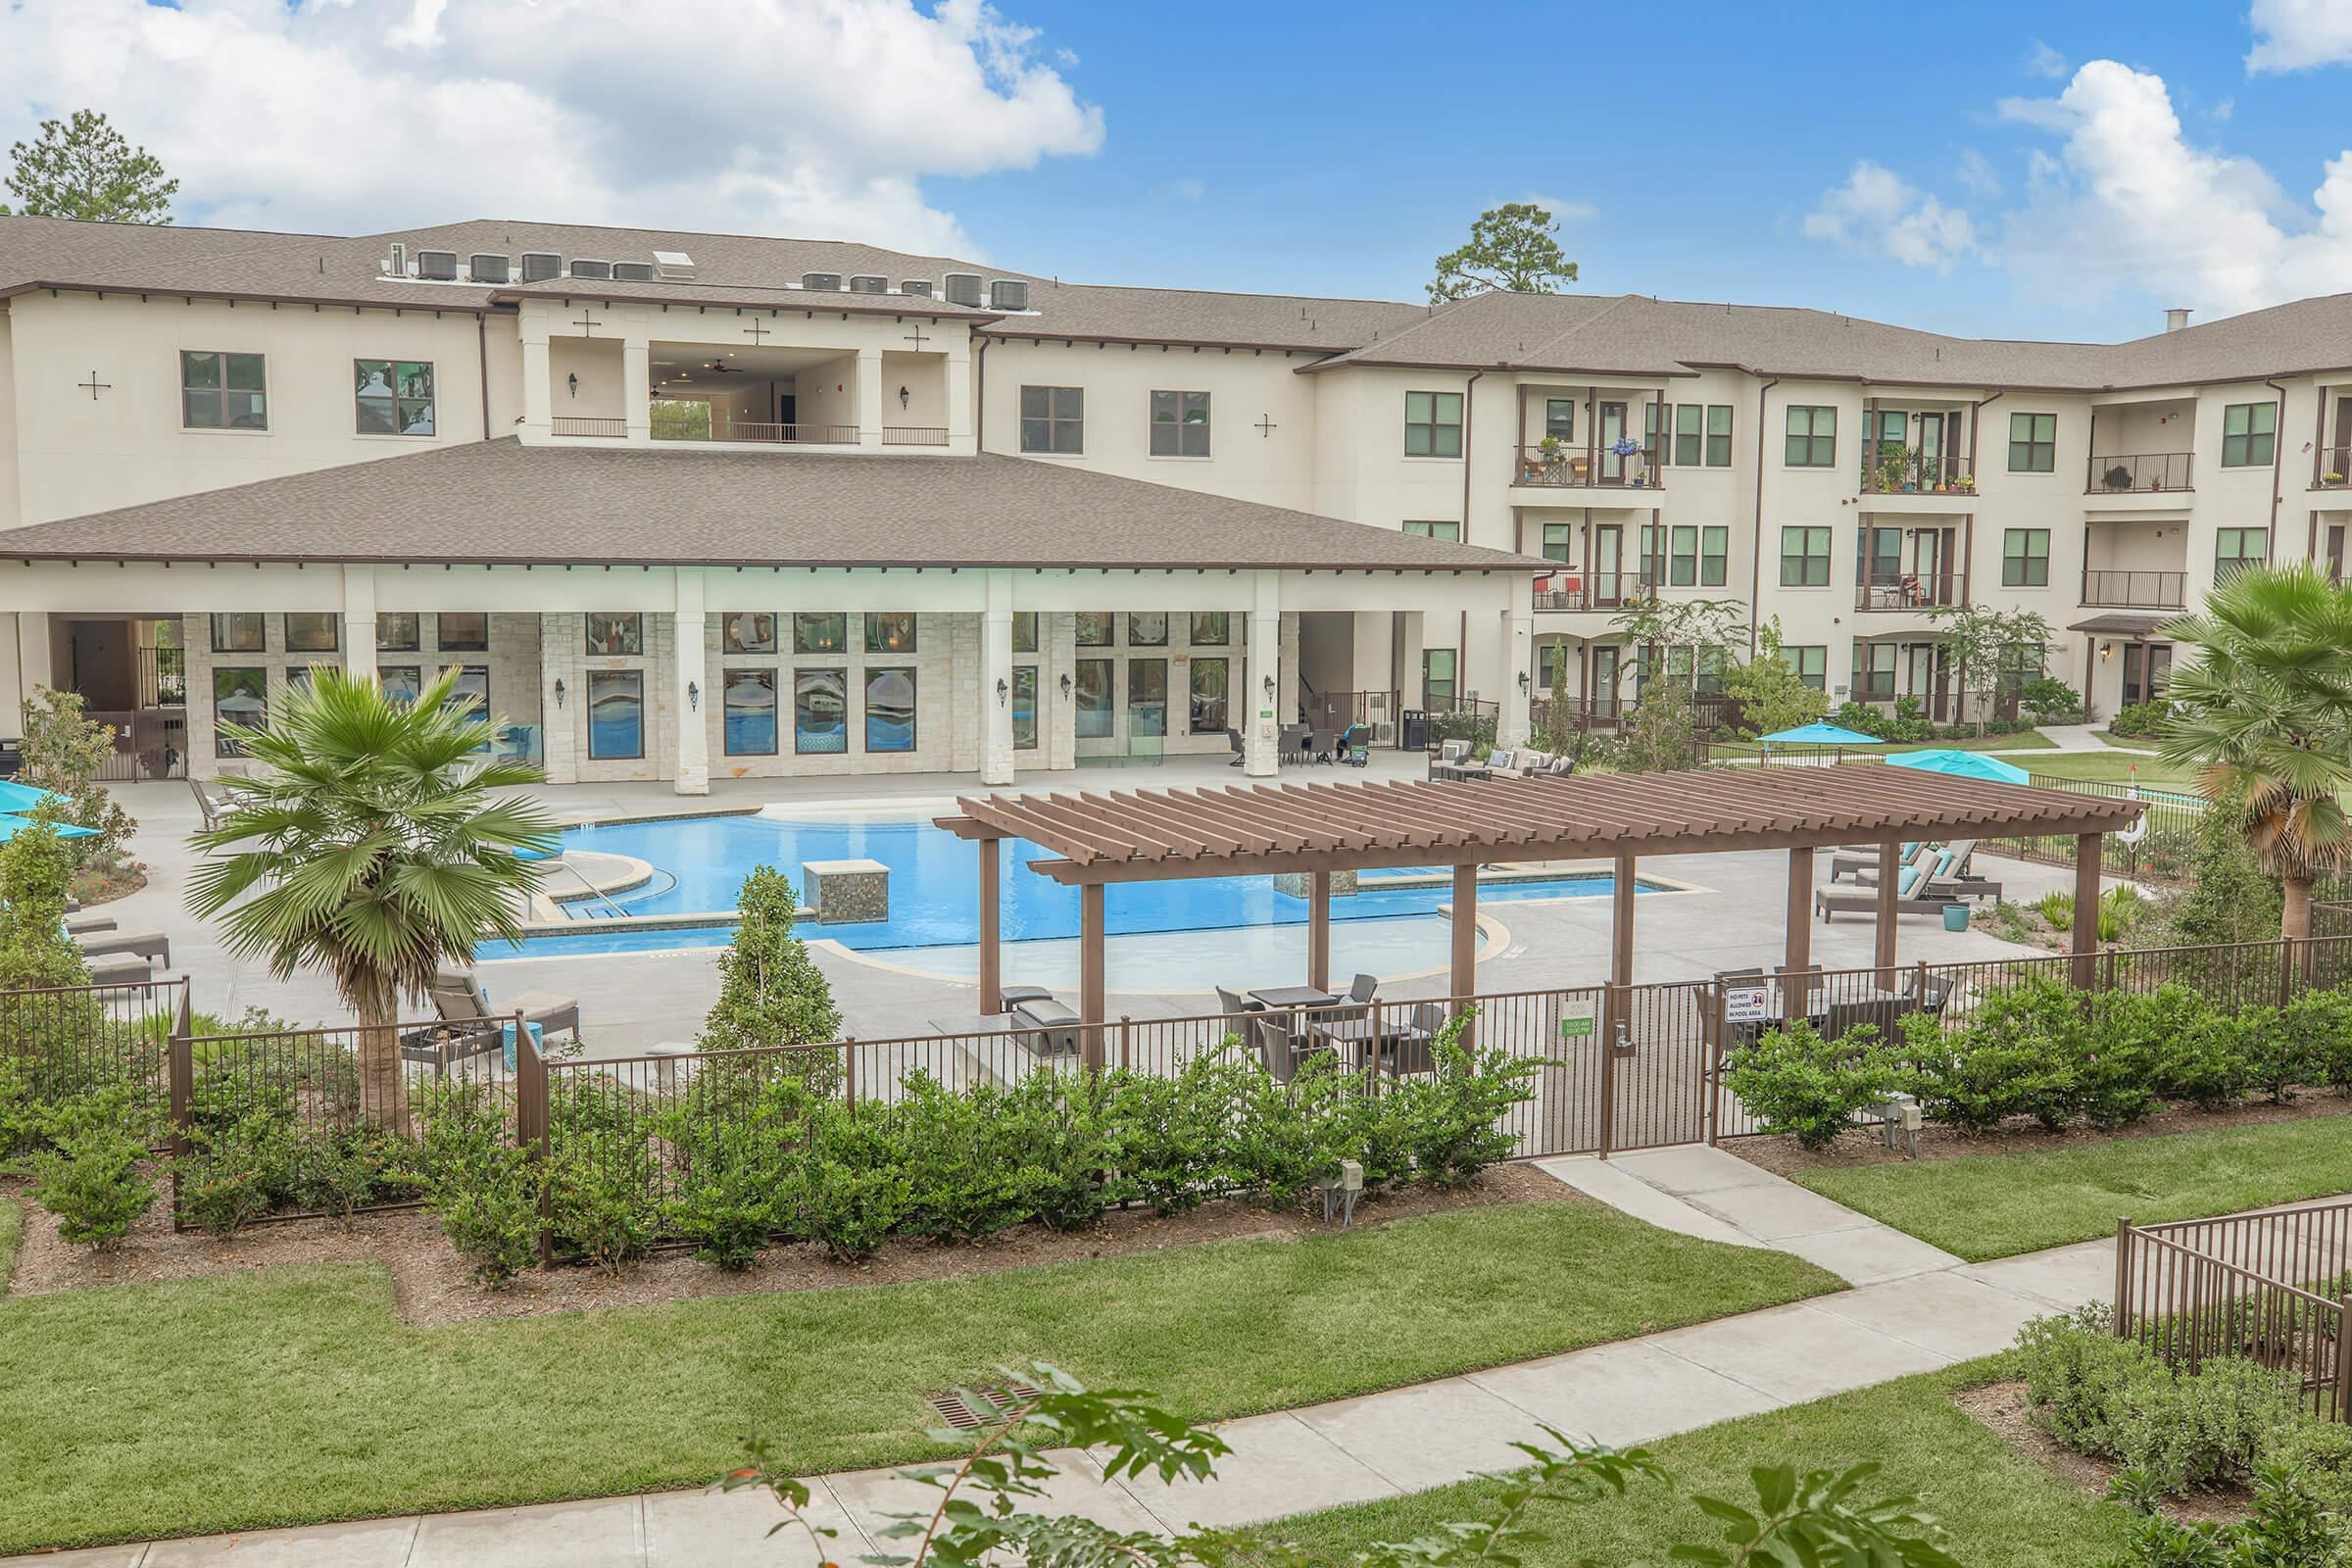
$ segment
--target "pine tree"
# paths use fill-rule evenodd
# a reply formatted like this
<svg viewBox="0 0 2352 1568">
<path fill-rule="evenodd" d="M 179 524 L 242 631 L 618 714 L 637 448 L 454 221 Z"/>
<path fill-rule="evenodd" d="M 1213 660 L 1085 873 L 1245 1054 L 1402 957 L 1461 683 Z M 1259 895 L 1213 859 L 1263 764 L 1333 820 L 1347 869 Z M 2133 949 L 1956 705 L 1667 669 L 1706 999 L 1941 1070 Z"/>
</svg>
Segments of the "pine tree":
<svg viewBox="0 0 2352 1568">
<path fill-rule="evenodd" d="M 151 224 L 171 224 L 171 200 L 180 182 L 167 176 L 162 164 L 142 147 L 131 147 L 101 112 L 76 109 L 68 121 L 42 121 L 35 143 L 13 143 L 14 168 L 4 184 L 17 199 L 16 215 Z M 0 216 L 12 213 L 10 206 L 0 203 Z"/>
<path fill-rule="evenodd" d="M 842 1021 L 825 977 L 816 967 L 804 942 L 794 934 L 797 893 L 783 874 L 772 866 L 760 865 L 746 878 L 739 896 L 740 922 L 732 945 L 719 956 L 720 996 L 709 1013 L 699 1043 L 705 1052 L 822 1044 L 838 1039 Z"/>
</svg>

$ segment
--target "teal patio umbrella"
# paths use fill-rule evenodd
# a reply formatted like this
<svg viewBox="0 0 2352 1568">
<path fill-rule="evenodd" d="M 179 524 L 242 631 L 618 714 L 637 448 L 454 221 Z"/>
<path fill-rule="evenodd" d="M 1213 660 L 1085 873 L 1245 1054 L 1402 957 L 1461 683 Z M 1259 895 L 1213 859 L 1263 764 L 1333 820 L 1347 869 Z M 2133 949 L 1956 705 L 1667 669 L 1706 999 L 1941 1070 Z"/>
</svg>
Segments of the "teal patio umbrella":
<svg viewBox="0 0 2352 1568">
<path fill-rule="evenodd" d="M 1818 721 L 1762 736 L 1761 741 L 1767 746 L 1775 744 L 1868 746 L 1884 744 L 1881 738 L 1865 734 L 1825 722 Z"/>
<path fill-rule="evenodd" d="M 68 805 L 65 797 L 48 790 L 9 780 L 0 780 L 0 812 L 28 812 L 45 804 Z"/>
<path fill-rule="evenodd" d="M 2031 782 L 2027 771 L 1996 758 L 1963 750 L 1939 749 L 1899 754 L 1886 759 L 1888 765 L 1901 766 L 1956 777 L 2018 784 Z"/>
<path fill-rule="evenodd" d="M 0 814 L 0 842 L 5 842 L 37 825 L 32 818 L 12 814 Z M 70 823 L 52 824 L 61 838 L 95 836 L 95 830 Z"/>
</svg>

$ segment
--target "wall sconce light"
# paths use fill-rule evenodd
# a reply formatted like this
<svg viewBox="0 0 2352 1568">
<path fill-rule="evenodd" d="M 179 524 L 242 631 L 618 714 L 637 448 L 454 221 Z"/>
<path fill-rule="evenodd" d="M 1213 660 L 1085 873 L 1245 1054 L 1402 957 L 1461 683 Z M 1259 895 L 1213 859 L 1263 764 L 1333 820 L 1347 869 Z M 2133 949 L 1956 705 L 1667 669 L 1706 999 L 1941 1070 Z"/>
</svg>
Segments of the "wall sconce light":
<svg viewBox="0 0 2352 1568">
<path fill-rule="evenodd" d="M 579 382 L 579 378 L 575 372 L 568 375 L 567 380 L 569 395 L 576 400 Z"/>
<path fill-rule="evenodd" d="M 1002 707 L 1006 705 L 1009 693 L 1008 683 L 1002 677 L 996 682 L 996 694 Z"/>
<path fill-rule="evenodd" d="M 2100 644 L 2099 651 L 2099 656 L 2102 661 L 2108 660 L 2113 656 L 2114 646 L 2113 641 L 2105 641 Z"/>
<path fill-rule="evenodd" d="M 1064 671 L 1059 677 L 1059 690 L 1065 700 L 1071 696 L 1073 688 L 1072 676 Z"/>
<path fill-rule="evenodd" d="M 897 393 L 903 410 L 908 408 L 910 400 L 909 388 L 903 384 Z"/>
<path fill-rule="evenodd" d="M 554 682 L 554 694 L 557 706 L 560 710 L 564 706 L 566 690 L 564 681 L 560 677 Z"/>
<path fill-rule="evenodd" d="M 1531 683 L 1530 673 L 1525 670 L 1520 670 L 1517 675 L 1517 683 L 1522 692 L 1529 690 Z"/>
<path fill-rule="evenodd" d="M 690 680 L 687 690 L 687 694 L 691 710 L 699 711 L 699 684 Z"/>
<path fill-rule="evenodd" d="M 1262 683 L 1263 692 L 1267 700 L 1271 701 L 1275 695 L 1277 684 L 1274 675 L 1268 674 L 1263 678 Z"/>
</svg>

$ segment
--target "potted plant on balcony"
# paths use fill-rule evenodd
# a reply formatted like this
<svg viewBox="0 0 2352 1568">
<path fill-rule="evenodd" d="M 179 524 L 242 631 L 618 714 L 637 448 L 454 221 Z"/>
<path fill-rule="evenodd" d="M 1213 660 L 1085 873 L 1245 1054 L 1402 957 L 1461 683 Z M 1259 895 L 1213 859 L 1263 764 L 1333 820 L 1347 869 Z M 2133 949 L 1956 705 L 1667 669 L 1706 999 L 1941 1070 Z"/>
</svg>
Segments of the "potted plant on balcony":
<svg viewBox="0 0 2352 1568">
<path fill-rule="evenodd" d="M 2325 486 L 2335 487 L 2343 485 L 2346 477 L 2340 472 L 2330 471 L 2323 475 L 2322 482 Z"/>
<path fill-rule="evenodd" d="M 1527 464 L 1527 478 L 1540 479 L 1544 473 L 1557 469 L 1565 449 L 1559 435 L 1546 433 L 1538 444 L 1535 457 Z"/>
<path fill-rule="evenodd" d="M 1873 482 L 1871 488 L 1882 493 L 1892 493 L 1903 489 L 1908 466 L 1905 450 L 1898 443 L 1880 443 L 1871 474 Z"/>
<path fill-rule="evenodd" d="M 1622 461 L 1629 461 L 1643 454 L 1645 449 L 1638 442 L 1629 437 L 1620 437 L 1609 446 L 1609 452 Z M 1630 482 L 1633 487 L 1639 488 L 1645 487 L 1647 478 L 1645 470 L 1636 468 L 1631 474 Z"/>
</svg>

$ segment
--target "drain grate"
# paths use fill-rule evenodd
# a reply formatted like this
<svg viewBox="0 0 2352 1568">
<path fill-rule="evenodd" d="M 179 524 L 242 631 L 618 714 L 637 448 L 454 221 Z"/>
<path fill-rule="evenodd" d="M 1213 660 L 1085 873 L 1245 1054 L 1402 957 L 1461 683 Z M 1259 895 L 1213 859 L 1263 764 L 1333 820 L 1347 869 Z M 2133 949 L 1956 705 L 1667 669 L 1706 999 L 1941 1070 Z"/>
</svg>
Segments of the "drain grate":
<svg viewBox="0 0 2352 1568">
<path fill-rule="evenodd" d="M 929 1396 L 928 1401 L 949 1427 L 957 1430 L 975 1430 L 1000 1418 L 994 1411 L 974 1407 L 961 1393 L 953 1391 Z M 970 1392 L 1000 1407 L 1035 1397 L 1039 1391 L 1030 1385 L 1015 1382 L 1003 1385 L 980 1385 Z"/>
</svg>

